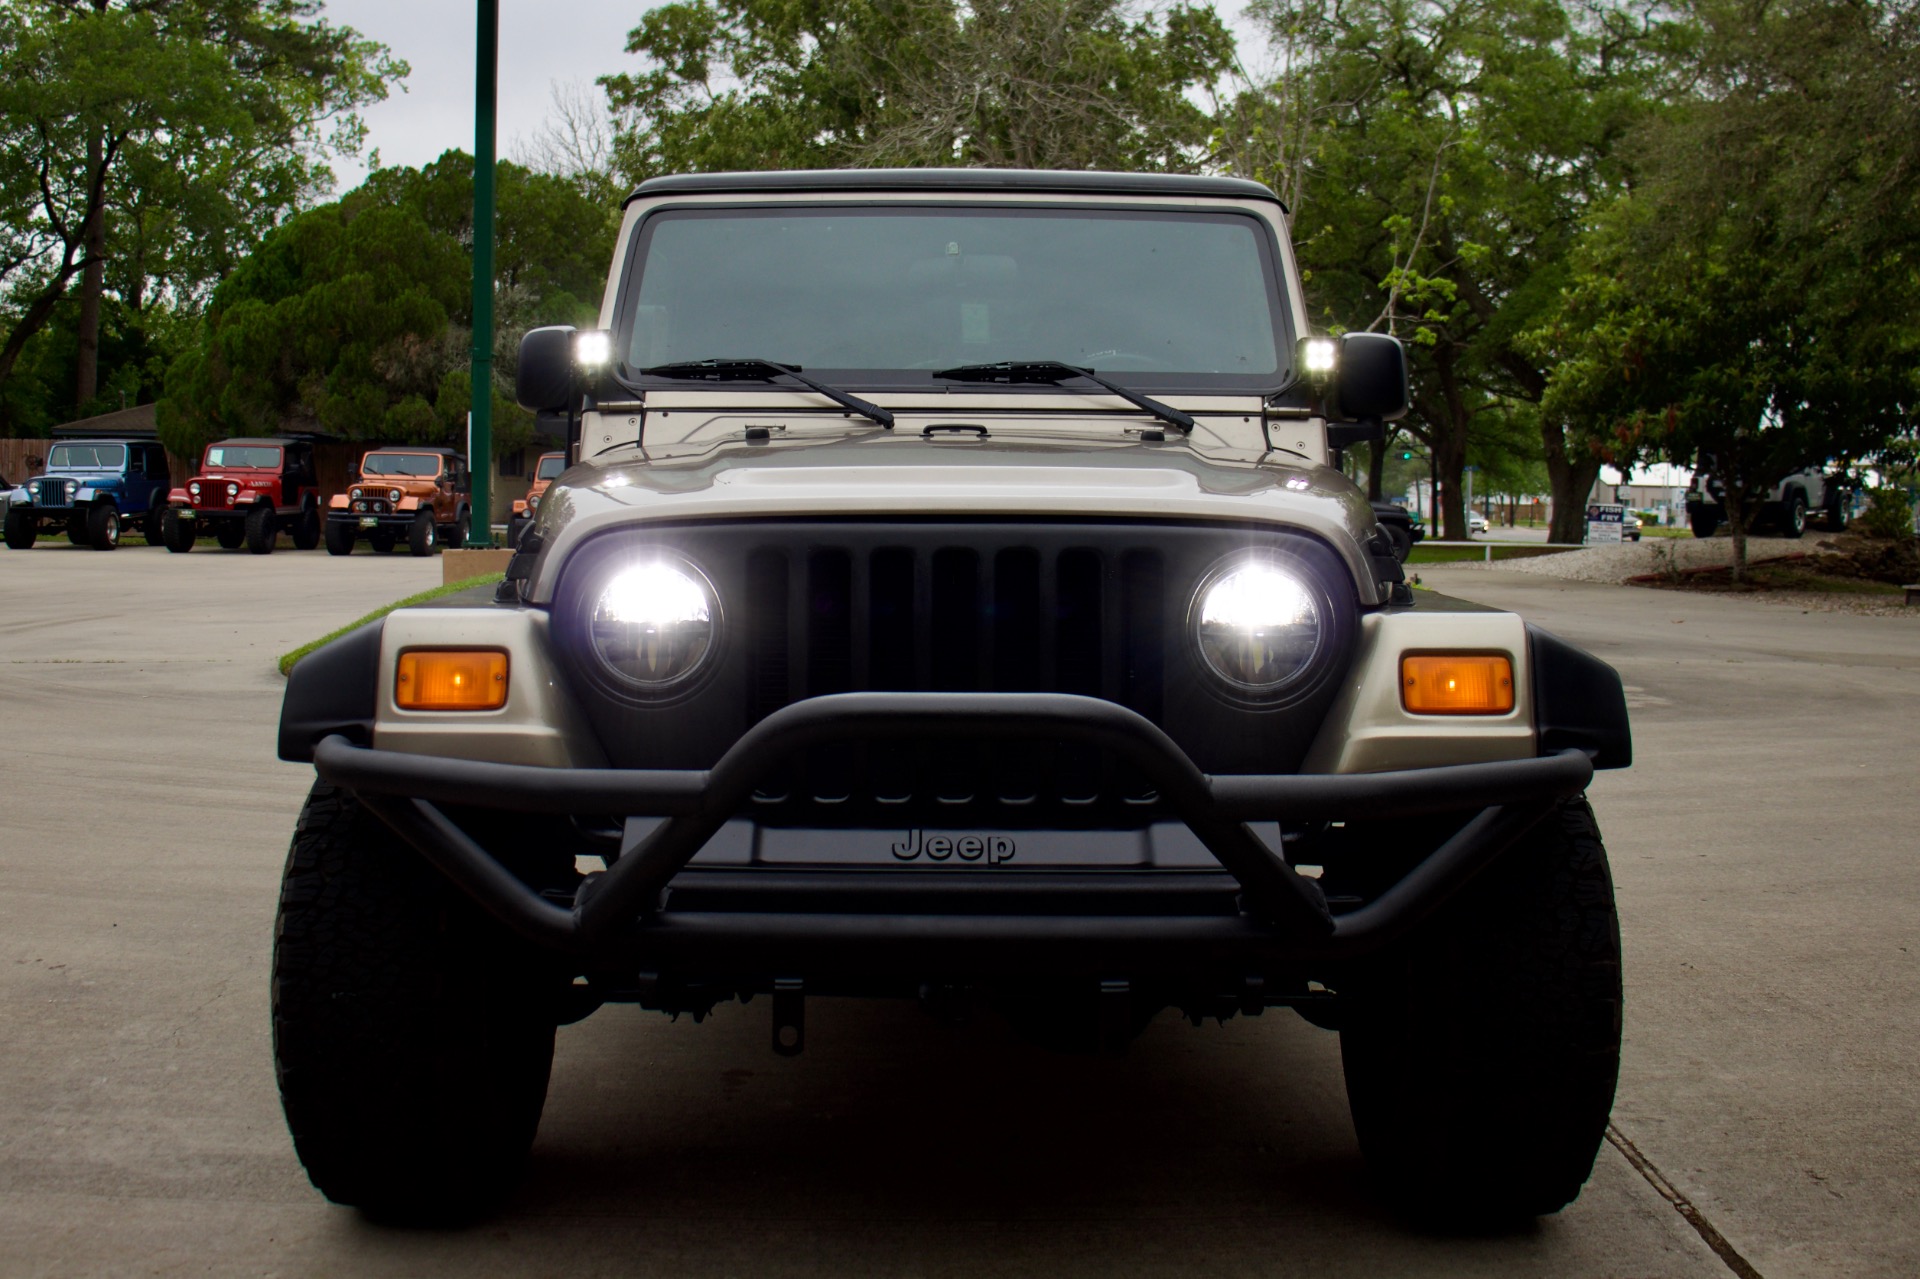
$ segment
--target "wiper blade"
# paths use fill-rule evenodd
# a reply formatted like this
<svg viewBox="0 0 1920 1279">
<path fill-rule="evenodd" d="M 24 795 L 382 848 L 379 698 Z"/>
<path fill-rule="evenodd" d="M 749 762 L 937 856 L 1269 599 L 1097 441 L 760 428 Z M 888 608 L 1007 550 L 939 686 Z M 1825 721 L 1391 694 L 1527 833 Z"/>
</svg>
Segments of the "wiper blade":
<svg viewBox="0 0 1920 1279">
<path fill-rule="evenodd" d="M 1100 375 L 1094 369 L 1053 361 L 1001 361 L 1001 362 L 965 365 L 936 372 L 934 376 L 953 380 L 1018 384 L 1054 384 L 1073 377 L 1089 380 L 1185 433 L 1192 433 L 1195 419 L 1183 411 L 1125 387 Z"/>
<path fill-rule="evenodd" d="M 894 415 L 887 409 L 806 376 L 801 371 L 801 366 L 754 358 L 738 359 L 708 359 L 677 362 L 640 369 L 641 375 L 671 378 L 716 380 L 722 381 L 745 380 L 771 381 L 780 377 L 792 378 L 845 408 L 890 429 L 894 427 Z"/>
</svg>

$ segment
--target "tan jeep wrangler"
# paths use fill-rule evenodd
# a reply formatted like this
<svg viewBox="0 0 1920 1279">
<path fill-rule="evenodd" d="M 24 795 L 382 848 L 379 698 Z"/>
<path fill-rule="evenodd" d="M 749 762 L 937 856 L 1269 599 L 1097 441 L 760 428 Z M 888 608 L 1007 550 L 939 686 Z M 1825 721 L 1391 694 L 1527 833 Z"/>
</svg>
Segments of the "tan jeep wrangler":
<svg viewBox="0 0 1920 1279">
<path fill-rule="evenodd" d="M 508 526 L 507 543 L 509 547 L 517 546 L 520 537 L 536 518 L 540 499 L 554 480 L 563 473 L 567 465 L 566 452 L 547 452 L 539 456 L 532 481 L 524 499 L 516 499 L 512 505 L 512 514 Z"/>
<path fill-rule="evenodd" d="M 540 1120 L 557 1026 L 619 1001 L 678 1015 L 755 998 L 777 1053 L 801 1052 L 813 995 L 914 999 L 941 1016 L 978 1004 L 1064 1051 L 1118 1052 L 1158 1014 L 1205 1020 L 1286 1007 L 1338 1033 L 1358 1142 L 1386 1199 L 1430 1219 L 1494 1221 L 1556 1211 L 1580 1193 L 1607 1125 L 1621 1045 L 1619 942 L 1606 857 L 1584 791 L 1594 771 L 1631 762 L 1624 692 L 1607 665 L 1514 615 L 1412 590 L 1367 500 L 1332 462 L 1408 408 L 1406 359 L 1390 337 L 1310 335 L 1284 209 L 1262 185 L 1205 177 L 942 170 L 699 175 L 648 180 L 629 200 L 597 330 L 537 329 L 521 345 L 517 393 L 527 409 L 568 415 L 572 468 L 548 490 L 495 599 L 398 611 L 311 654 L 292 673 L 279 752 L 319 774 L 292 841 L 276 941 L 273 1018 L 281 1094 L 298 1153 L 326 1196 L 391 1217 L 475 1212 L 511 1188 Z"/>
</svg>

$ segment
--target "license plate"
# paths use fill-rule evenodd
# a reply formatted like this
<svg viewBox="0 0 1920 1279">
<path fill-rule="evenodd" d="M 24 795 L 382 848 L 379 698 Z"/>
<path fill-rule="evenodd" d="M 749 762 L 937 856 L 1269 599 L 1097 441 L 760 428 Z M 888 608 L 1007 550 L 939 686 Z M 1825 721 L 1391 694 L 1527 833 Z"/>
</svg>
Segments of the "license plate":
<svg viewBox="0 0 1920 1279">
<path fill-rule="evenodd" d="M 359 527 L 369 529 L 378 527 L 378 520 L 374 517 L 362 517 L 359 522 Z"/>
<path fill-rule="evenodd" d="M 190 508 L 177 508 L 175 512 L 177 518 L 183 520 L 193 520 L 196 516 L 196 512 Z"/>
</svg>

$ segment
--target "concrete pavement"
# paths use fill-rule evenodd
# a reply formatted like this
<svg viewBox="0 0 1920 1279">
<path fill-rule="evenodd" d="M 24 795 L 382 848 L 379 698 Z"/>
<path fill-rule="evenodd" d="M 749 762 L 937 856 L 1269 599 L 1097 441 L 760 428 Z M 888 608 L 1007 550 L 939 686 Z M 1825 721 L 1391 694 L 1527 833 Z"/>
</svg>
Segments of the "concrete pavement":
<svg viewBox="0 0 1920 1279">
<path fill-rule="evenodd" d="M 944 1028 L 910 1008 L 815 1001 L 806 1056 L 789 1062 L 768 1052 L 765 1005 L 723 1008 L 703 1026 L 614 1007 L 564 1031 L 529 1183 L 500 1220 L 466 1231 L 408 1233 L 375 1226 L 318 1198 L 294 1161 L 273 1091 L 265 989 L 277 875 L 309 771 L 273 761 L 277 653 L 438 579 L 437 563 L 364 555 L 94 552 L 46 546 L 0 562 L 0 1274 L 1192 1273 L 1713 1276 L 1733 1273 L 1611 1145 L 1576 1206 L 1513 1237 L 1461 1239 L 1415 1235 L 1384 1217 L 1367 1197 L 1342 1095 L 1337 1040 L 1282 1011 L 1198 1030 L 1167 1016 L 1121 1061 L 1059 1059 L 1014 1043 L 994 1024 Z M 1916 1100 L 1915 880 L 1903 860 L 1920 721 L 1920 628 L 1896 619 L 1808 617 L 1731 602 L 1423 568 L 1493 603 L 1513 604 L 1617 663 L 1634 689 L 1641 765 L 1594 788 L 1619 881 L 1628 963 L 1628 1058 L 1616 1118 L 1623 1131 L 1763 1275 L 1908 1274 L 1920 1267 Z"/>
</svg>

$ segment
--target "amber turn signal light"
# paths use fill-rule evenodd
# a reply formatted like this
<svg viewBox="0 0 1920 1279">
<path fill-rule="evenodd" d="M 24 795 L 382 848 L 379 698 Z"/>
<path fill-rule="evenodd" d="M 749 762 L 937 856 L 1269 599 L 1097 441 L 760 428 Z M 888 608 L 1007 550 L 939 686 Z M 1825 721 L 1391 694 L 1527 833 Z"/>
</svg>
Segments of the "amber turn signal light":
<svg viewBox="0 0 1920 1279">
<path fill-rule="evenodd" d="M 508 654 L 497 650 L 413 650 L 400 653 L 396 677 L 395 702 L 401 709 L 416 711 L 478 711 L 499 709 L 506 704 L 508 689 Z"/>
<path fill-rule="evenodd" d="M 1401 686 L 1403 707 L 1410 713 L 1464 715 L 1508 713 L 1515 707 L 1511 659 L 1503 655 L 1420 655 L 1401 658 Z"/>
</svg>

